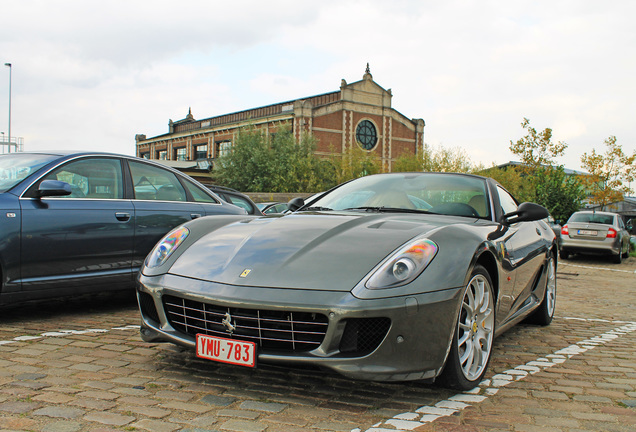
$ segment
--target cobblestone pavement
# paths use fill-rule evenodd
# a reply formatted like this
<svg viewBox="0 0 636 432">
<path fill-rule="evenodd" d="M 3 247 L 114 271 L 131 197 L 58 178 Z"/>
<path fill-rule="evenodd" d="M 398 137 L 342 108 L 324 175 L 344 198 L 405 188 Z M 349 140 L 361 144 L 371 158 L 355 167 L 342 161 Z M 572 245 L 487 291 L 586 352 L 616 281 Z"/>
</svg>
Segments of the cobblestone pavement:
<svg viewBox="0 0 636 432">
<path fill-rule="evenodd" d="M 352 381 L 328 372 L 267 366 L 251 369 L 217 364 L 196 358 L 193 353 L 168 344 L 146 344 L 138 336 L 136 304 L 131 296 L 111 296 L 0 309 L 0 431 L 78 432 L 141 431 L 235 431 L 239 432 L 276 431 L 490 431 L 571 431 L 636 431 L 636 259 L 631 258 L 618 265 L 606 261 L 576 258 L 559 262 L 557 316 L 550 327 L 518 325 L 497 339 L 487 380 L 475 390 L 463 394 L 420 383 L 375 383 Z"/>
</svg>

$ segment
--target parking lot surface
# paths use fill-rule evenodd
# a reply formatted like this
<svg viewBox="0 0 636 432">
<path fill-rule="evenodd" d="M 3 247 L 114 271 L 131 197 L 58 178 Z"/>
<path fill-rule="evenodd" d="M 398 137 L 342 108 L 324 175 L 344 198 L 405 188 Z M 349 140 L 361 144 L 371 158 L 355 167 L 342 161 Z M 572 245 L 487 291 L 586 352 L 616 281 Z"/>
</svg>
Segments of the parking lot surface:
<svg viewBox="0 0 636 432">
<path fill-rule="evenodd" d="M 423 383 L 384 383 L 353 381 L 325 371 L 259 365 L 257 370 L 214 363 L 196 358 L 193 352 L 167 344 L 145 344 L 138 335 L 138 315 L 133 294 L 115 295 L 7 307 L 0 309 L 0 431 L 74 432 L 79 431 L 236 431 L 245 432 L 276 431 L 528 431 L 636 431 L 636 258 L 630 258 L 619 265 L 606 260 L 576 257 L 559 261 L 557 309 L 553 324 L 547 327 L 519 324 L 497 339 L 487 378 L 477 389 L 462 393 Z"/>
</svg>

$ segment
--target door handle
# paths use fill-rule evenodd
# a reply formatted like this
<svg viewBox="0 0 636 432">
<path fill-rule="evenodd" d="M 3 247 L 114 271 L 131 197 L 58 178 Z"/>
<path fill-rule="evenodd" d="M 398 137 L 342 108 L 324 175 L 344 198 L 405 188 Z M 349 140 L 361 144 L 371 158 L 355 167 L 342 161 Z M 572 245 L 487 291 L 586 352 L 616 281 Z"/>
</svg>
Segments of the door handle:
<svg viewBox="0 0 636 432">
<path fill-rule="evenodd" d="M 201 214 L 192 213 L 191 215 L 191 219 L 196 219 L 201 217 Z"/>
<path fill-rule="evenodd" d="M 120 212 L 116 212 L 115 215 L 118 220 L 124 222 L 130 220 L 130 213 Z"/>
</svg>

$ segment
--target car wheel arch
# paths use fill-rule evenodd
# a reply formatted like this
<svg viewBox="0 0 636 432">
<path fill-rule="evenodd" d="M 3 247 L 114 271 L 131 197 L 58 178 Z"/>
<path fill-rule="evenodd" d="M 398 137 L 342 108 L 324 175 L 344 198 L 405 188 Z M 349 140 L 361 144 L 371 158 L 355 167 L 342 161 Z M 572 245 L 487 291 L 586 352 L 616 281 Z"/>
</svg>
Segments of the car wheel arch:
<svg viewBox="0 0 636 432">
<path fill-rule="evenodd" d="M 482 254 L 476 262 L 469 267 L 468 280 L 461 291 L 462 293 L 452 334 L 448 344 L 445 358 L 442 366 L 438 371 L 434 382 L 444 387 L 462 390 L 467 390 L 475 385 L 482 378 L 477 378 L 476 381 L 470 382 L 468 377 L 460 371 L 463 367 L 458 363 L 459 335 L 459 322 L 462 318 L 460 312 L 462 308 L 461 302 L 473 283 L 474 278 L 480 277 L 490 286 L 492 303 L 492 326 L 491 331 L 492 335 L 489 342 L 490 347 L 488 357 L 481 370 L 481 376 L 486 373 L 492 354 L 492 344 L 494 340 L 496 316 L 496 310 L 497 296 L 495 293 L 495 284 L 492 278 L 493 265 L 496 274 L 496 261 L 493 255 L 486 254 Z"/>
<path fill-rule="evenodd" d="M 499 287 L 499 275 L 497 261 L 496 257 L 492 253 L 491 251 L 487 250 L 479 255 L 471 266 L 470 270 L 467 274 L 466 278 L 470 278 L 473 268 L 477 265 L 484 267 L 489 274 L 492 284 L 492 288 L 494 292 L 495 302 L 498 303 Z M 464 285 L 468 284 L 468 280 L 467 280 Z"/>
</svg>

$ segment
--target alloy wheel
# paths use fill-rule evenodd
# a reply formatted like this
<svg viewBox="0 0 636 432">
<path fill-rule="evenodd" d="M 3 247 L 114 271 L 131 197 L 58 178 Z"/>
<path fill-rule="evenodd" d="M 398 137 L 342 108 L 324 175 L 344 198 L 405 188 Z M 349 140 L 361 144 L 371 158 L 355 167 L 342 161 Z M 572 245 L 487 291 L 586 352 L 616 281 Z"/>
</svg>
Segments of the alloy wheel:
<svg viewBox="0 0 636 432">
<path fill-rule="evenodd" d="M 469 283 L 464 294 L 458 324 L 457 344 L 460 367 L 466 379 L 472 381 L 480 377 L 486 368 L 491 353 L 494 336 L 494 302 L 492 290 L 488 280 L 482 274 L 476 274 Z"/>
</svg>

